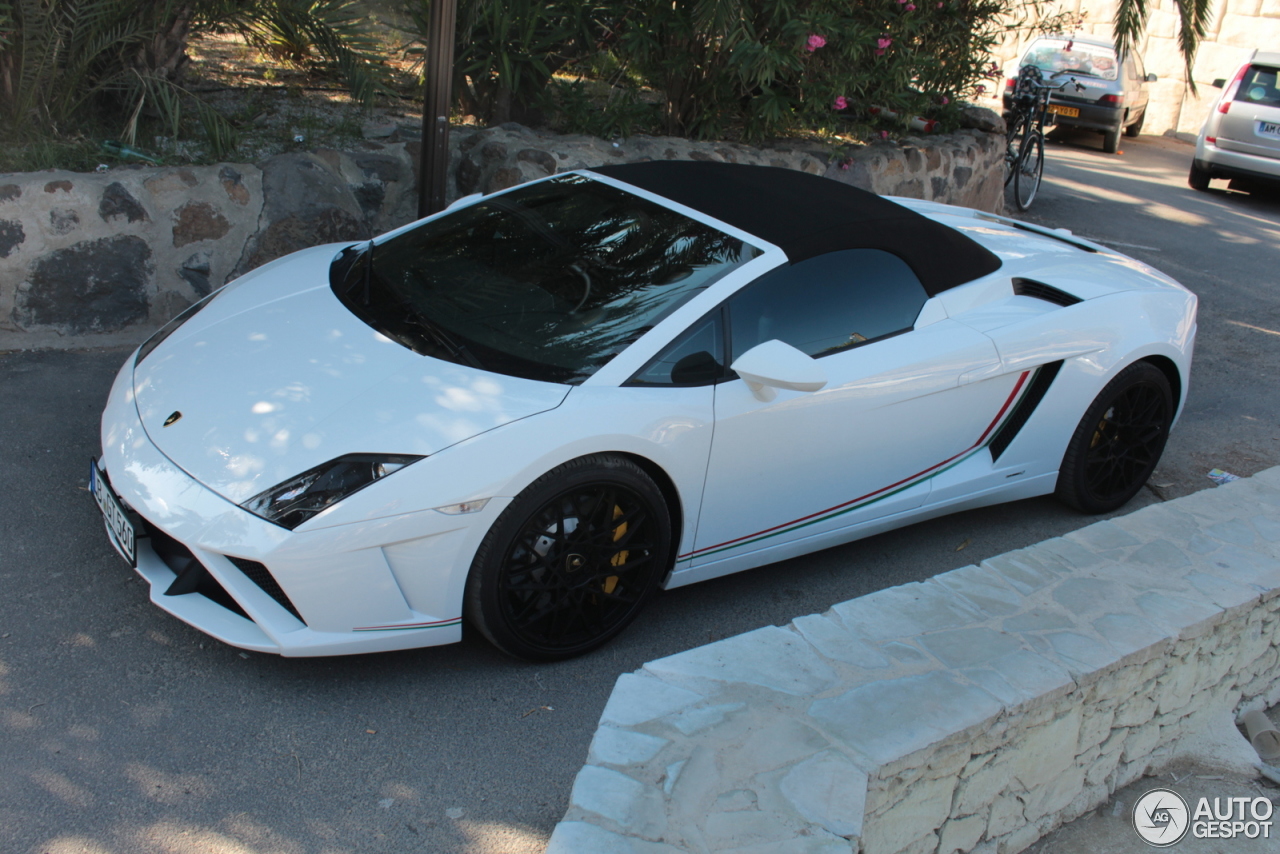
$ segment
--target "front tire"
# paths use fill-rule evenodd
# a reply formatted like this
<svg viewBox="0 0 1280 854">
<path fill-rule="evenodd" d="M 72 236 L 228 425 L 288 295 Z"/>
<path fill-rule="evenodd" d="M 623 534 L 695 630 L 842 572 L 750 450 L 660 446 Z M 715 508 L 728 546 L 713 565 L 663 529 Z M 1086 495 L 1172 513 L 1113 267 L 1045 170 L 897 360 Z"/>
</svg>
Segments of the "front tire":
<svg viewBox="0 0 1280 854">
<path fill-rule="evenodd" d="M 1014 196 L 1017 207 L 1022 211 L 1028 210 L 1036 196 L 1041 182 L 1044 165 L 1044 137 L 1038 133 L 1032 133 L 1024 143 L 1014 173 Z"/>
<path fill-rule="evenodd" d="M 465 606 L 469 620 L 498 648 L 517 658 L 535 661 L 559 660 L 584 654 L 606 643 L 629 625 L 653 596 L 668 571 L 672 556 L 672 524 L 662 493 L 646 473 L 628 459 L 612 455 L 594 455 L 567 462 L 545 474 L 521 492 L 501 514 L 478 548 L 468 577 Z"/>
<path fill-rule="evenodd" d="M 1112 512 L 1128 502 L 1142 487 L 1155 469 L 1166 443 L 1174 412 L 1173 398 L 1169 381 L 1161 370 L 1148 362 L 1137 362 L 1127 367 L 1106 385 L 1086 411 L 1069 442 L 1060 470 L 1055 495 L 1065 503 L 1082 512 L 1094 514 Z"/>
<path fill-rule="evenodd" d="M 1140 134 L 1145 122 L 1145 108 L 1138 120 L 1124 129 L 1124 136 L 1131 138 L 1136 138 Z"/>
</svg>

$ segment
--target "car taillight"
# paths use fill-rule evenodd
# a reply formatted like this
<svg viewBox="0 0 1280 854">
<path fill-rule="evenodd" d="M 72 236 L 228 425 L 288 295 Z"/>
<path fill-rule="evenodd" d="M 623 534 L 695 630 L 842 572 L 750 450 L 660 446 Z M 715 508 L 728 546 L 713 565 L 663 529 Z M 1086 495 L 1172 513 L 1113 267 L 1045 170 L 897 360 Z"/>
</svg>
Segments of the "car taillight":
<svg viewBox="0 0 1280 854">
<path fill-rule="evenodd" d="M 1229 85 L 1224 92 L 1218 107 L 1218 111 L 1223 114 L 1227 114 L 1231 103 L 1234 98 L 1240 83 L 1249 67 L 1247 64 L 1241 67 Z"/>
<path fill-rule="evenodd" d="M 1013 78 L 1008 78 L 1006 81 L 1006 89 L 1011 90 L 1015 88 L 1016 84 L 1016 80 Z"/>
<path fill-rule="evenodd" d="M 1100 97 L 1098 101 L 1099 104 L 1112 105 L 1118 105 L 1122 102 L 1120 96 L 1115 94 L 1108 94 Z"/>
<path fill-rule="evenodd" d="M 1211 144 L 1216 144 L 1217 140 L 1216 137 L 1210 136 L 1206 136 L 1205 139 L 1206 143 Z"/>
</svg>

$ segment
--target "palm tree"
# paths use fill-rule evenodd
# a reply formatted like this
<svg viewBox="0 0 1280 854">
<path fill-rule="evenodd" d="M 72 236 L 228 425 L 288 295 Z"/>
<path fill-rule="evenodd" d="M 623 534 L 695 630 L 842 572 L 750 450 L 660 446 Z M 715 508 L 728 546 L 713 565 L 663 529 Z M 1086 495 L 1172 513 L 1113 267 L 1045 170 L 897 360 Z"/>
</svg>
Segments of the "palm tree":
<svg viewBox="0 0 1280 854">
<path fill-rule="evenodd" d="M 1200 42 L 1206 35 L 1212 16 L 1212 0 L 1174 0 L 1179 18 L 1178 43 L 1185 62 L 1187 82 L 1192 92 L 1197 92 L 1192 72 L 1196 52 Z M 1151 9 L 1148 0 L 1118 0 L 1114 29 L 1117 50 L 1122 54 L 1139 41 L 1144 33 Z"/>
</svg>

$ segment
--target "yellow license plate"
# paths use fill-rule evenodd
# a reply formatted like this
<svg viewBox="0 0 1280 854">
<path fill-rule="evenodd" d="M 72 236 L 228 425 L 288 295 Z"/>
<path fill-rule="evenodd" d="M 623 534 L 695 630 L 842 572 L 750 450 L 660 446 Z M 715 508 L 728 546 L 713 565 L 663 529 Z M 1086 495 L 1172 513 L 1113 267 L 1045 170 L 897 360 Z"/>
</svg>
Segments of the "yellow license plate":
<svg viewBox="0 0 1280 854">
<path fill-rule="evenodd" d="M 1048 107 L 1048 112 L 1068 117 L 1078 117 L 1080 113 L 1078 108 L 1069 107 L 1051 103 Z"/>
</svg>

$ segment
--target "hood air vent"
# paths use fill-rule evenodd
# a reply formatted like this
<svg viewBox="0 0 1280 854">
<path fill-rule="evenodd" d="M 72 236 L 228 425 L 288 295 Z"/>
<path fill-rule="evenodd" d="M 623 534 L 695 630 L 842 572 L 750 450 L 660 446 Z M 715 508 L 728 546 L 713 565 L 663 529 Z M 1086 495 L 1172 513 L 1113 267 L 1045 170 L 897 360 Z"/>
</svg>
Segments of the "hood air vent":
<svg viewBox="0 0 1280 854">
<path fill-rule="evenodd" d="M 1021 278 L 1012 279 L 1014 293 L 1017 295 L 1031 297 L 1065 307 L 1082 302 L 1081 299 L 1049 285 L 1033 280 Z"/>
</svg>

